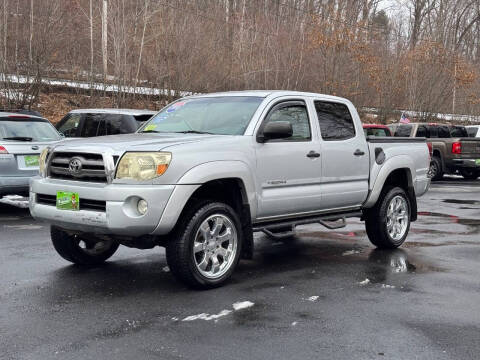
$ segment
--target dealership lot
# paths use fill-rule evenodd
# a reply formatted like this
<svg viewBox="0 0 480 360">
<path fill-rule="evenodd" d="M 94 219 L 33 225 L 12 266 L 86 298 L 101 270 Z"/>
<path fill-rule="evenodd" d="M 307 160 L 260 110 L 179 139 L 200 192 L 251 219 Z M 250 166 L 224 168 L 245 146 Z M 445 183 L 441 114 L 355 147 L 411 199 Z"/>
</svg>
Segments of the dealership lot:
<svg viewBox="0 0 480 360">
<path fill-rule="evenodd" d="M 332 359 L 418 358 L 425 359 L 471 359 L 479 357 L 480 309 L 480 181 L 465 181 L 459 178 L 449 178 L 434 184 L 426 195 L 419 199 L 419 220 L 414 224 L 406 243 L 399 249 L 392 251 L 376 251 L 368 240 L 362 222 L 352 221 L 348 227 L 339 231 L 328 231 L 319 226 L 300 227 L 297 238 L 274 242 L 258 233 L 254 260 L 241 262 L 230 283 L 221 288 L 208 291 L 191 291 L 172 277 L 166 264 L 164 250 L 144 251 L 122 248 L 105 266 L 88 269 L 77 268 L 59 258 L 51 246 L 47 226 L 33 220 L 26 209 L 0 205 L 0 358 L 11 359 L 39 359 L 43 358 L 84 359 L 103 357 L 153 359 L 236 359 L 240 358 L 263 359 L 325 358 Z"/>
</svg>

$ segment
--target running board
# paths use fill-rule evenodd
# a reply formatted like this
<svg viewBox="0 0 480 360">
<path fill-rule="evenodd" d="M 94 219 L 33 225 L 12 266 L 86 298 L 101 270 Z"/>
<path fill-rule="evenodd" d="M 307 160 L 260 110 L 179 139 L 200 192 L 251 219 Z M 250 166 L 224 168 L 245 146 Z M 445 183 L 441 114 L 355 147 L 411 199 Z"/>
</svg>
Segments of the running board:
<svg viewBox="0 0 480 360">
<path fill-rule="evenodd" d="M 269 236 L 279 239 L 291 236 L 295 233 L 291 231 L 280 233 L 271 232 L 276 229 L 289 226 L 294 227 L 300 225 L 319 223 L 329 229 L 338 229 L 346 226 L 346 218 L 357 217 L 362 217 L 362 211 L 351 211 L 353 212 L 331 214 L 327 215 L 294 218 L 255 224 L 253 226 L 253 232 L 263 232 Z M 334 223 L 341 220 L 341 222 L 337 224 Z"/>
</svg>

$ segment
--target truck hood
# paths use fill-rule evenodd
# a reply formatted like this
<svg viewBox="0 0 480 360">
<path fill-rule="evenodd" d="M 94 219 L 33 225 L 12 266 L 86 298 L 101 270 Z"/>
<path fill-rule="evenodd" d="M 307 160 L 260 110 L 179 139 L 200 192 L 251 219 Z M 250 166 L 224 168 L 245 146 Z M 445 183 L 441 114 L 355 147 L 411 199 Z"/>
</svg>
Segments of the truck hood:
<svg viewBox="0 0 480 360">
<path fill-rule="evenodd" d="M 73 140 L 65 141 L 55 147 L 59 150 L 91 150 L 103 148 L 111 149 L 115 152 L 134 151 L 158 151 L 174 145 L 178 145 L 186 143 L 211 141 L 216 139 L 230 137 L 229 135 L 186 134 L 176 133 L 154 134 L 135 134 L 116 135 L 77 139 Z"/>
</svg>

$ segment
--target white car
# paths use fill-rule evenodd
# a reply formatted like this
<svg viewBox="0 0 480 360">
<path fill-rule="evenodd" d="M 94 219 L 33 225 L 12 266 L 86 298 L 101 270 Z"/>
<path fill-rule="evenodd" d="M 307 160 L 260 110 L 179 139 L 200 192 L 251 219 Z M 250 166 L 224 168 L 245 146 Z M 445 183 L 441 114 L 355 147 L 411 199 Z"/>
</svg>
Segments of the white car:
<svg viewBox="0 0 480 360">
<path fill-rule="evenodd" d="M 473 125 L 469 126 L 466 126 L 466 127 L 469 137 L 475 137 L 479 138 L 480 136 L 480 125 Z"/>
</svg>

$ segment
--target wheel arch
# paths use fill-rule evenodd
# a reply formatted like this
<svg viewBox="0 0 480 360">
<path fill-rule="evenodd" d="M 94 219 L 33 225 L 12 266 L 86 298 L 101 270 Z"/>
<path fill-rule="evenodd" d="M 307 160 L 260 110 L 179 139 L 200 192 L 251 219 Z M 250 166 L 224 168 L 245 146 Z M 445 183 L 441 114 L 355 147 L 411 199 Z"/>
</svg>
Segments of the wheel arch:
<svg viewBox="0 0 480 360">
<path fill-rule="evenodd" d="M 407 161 L 402 164 L 400 164 L 396 167 L 383 167 L 379 173 L 368 198 L 364 205 L 365 208 L 371 208 L 376 204 L 385 186 L 396 186 L 404 189 L 409 199 L 411 208 L 411 221 L 417 221 L 417 204 L 415 190 L 415 183 L 416 179 L 413 171 L 412 170 L 413 165 Z"/>
</svg>

